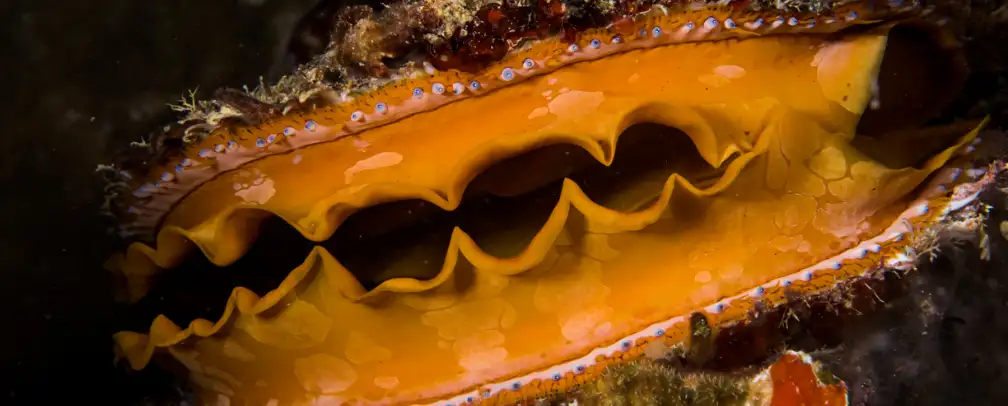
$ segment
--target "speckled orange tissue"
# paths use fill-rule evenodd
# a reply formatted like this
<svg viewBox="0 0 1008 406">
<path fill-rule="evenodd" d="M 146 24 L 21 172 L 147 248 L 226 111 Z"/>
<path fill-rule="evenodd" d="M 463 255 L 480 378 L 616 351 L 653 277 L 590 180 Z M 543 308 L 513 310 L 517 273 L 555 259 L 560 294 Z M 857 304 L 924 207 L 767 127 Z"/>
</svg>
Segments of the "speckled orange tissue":
<svg viewBox="0 0 1008 406">
<path fill-rule="evenodd" d="M 365 70 L 354 79 L 334 84 L 308 78 L 282 100 L 255 94 L 192 107 L 191 116 L 172 129 L 175 138 L 152 139 L 141 166 L 111 165 L 119 192 L 109 199 L 128 247 L 107 264 L 125 277 L 127 297 L 140 301 L 166 276 L 198 257 L 220 269 L 241 266 L 241 272 L 283 272 L 284 280 L 259 292 L 236 285 L 217 319 L 174 320 L 164 315 L 148 321 L 150 329 L 117 333 L 117 351 L 136 369 L 147 367 L 156 353 L 181 364 L 207 404 L 289 405 L 328 404 L 512 404 L 566 391 L 616 362 L 638 358 L 654 341 L 674 346 L 689 336 L 688 315 L 702 311 L 716 326 L 744 321 L 757 305 L 777 306 L 793 295 L 814 295 L 879 269 L 912 269 L 928 229 L 971 202 L 987 178 L 971 157 L 982 122 L 921 129 L 886 106 L 886 68 L 919 69 L 912 61 L 889 60 L 895 46 L 891 33 L 904 23 L 928 27 L 932 9 L 916 2 L 837 1 L 829 10 L 756 10 L 743 4 L 677 6 L 656 4 L 609 11 L 611 18 L 594 26 L 506 42 L 509 50 L 488 63 L 447 68 L 436 62 L 415 61 L 381 75 Z M 263 222 L 283 223 L 303 252 L 255 244 L 272 231 Z M 861 118 L 886 113 L 887 131 L 873 131 Z M 937 34 L 914 37 L 943 52 L 952 52 Z"/>
</svg>

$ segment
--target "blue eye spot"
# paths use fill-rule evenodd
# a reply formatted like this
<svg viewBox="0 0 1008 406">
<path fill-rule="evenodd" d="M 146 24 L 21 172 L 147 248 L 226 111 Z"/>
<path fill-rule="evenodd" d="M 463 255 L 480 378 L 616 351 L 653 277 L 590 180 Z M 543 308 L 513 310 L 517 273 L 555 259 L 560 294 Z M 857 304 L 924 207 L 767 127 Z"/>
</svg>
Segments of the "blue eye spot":
<svg viewBox="0 0 1008 406">
<path fill-rule="evenodd" d="M 236 149 L 238 146 L 237 142 L 233 141 L 228 141 L 227 146 L 228 149 Z"/>
<path fill-rule="evenodd" d="M 792 284 L 793 283 L 789 280 L 787 280 L 782 284 L 786 287 L 790 287 Z"/>
<path fill-rule="evenodd" d="M 718 20 L 712 17 L 708 17 L 705 21 L 703 26 L 707 29 L 711 30 L 717 28 L 719 24 Z"/>
<path fill-rule="evenodd" d="M 423 89 L 419 88 L 414 88 L 412 93 L 415 98 L 419 98 L 423 96 Z"/>
<path fill-rule="evenodd" d="M 475 399 L 471 396 L 468 396 L 466 399 L 467 403 L 473 403 Z"/>
<path fill-rule="evenodd" d="M 719 313 L 723 312 L 724 308 L 724 305 L 721 303 L 717 303 L 716 305 L 715 303 L 714 310 L 713 308 L 714 313 Z"/>
<path fill-rule="evenodd" d="M 729 18 L 725 20 L 724 25 L 726 28 L 731 29 L 735 29 L 737 26 L 735 22 L 731 19 Z"/>
<path fill-rule="evenodd" d="M 170 173 L 166 172 L 162 174 L 160 178 L 161 181 L 166 182 L 170 181 L 174 179 L 174 175 L 173 175 Z"/>
<path fill-rule="evenodd" d="M 491 397 L 492 393 L 490 390 L 485 390 L 482 392 L 482 396 L 485 398 L 487 398 Z"/>
<path fill-rule="evenodd" d="M 218 144 L 214 147 L 215 152 L 217 152 L 219 153 L 224 151 L 225 147 L 224 145 Z"/>
<path fill-rule="evenodd" d="M 364 116 L 363 112 L 359 111 L 356 111 L 351 114 L 350 118 L 352 121 L 356 121 L 358 122 L 362 120 Z"/>
<path fill-rule="evenodd" d="M 623 341 L 621 344 L 622 348 L 626 350 L 632 347 L 632 343 L 629 341 Z"/>
<path fill-rule="evenodd" d="M 662 33 L 662 29 L 659 27 L 654 27 L 652 30 L 652 36 L 655 37 L 659 37 Z"/>
<path fill-rule="evenodd" d="M 207 149 L 202 149 L 204 150 L 199 151 L 198 155 L 203 158 L 209 157 L 211 151 Z"/>
<path fill-rule="evenodd" d="M 611 38 L 611 43 L 615 44 L 619 44 L 622 43 L 622 37 L 618 35 L 616 35 Z"/>
<path fill-rule="evenodd" d="M 504 81 L 509 81 L 514 79 L 514 72 L 512 68 L 507 68 L 503 69 L 500 75 L 501 79 L 506 80 Z"/>
<path fill-rule="evenodd" d="M 387 105 L 383 102 L 378 102 L 375 107 L 375 111 L 380 114 L 383 114 L 387 112 Z"/>
<path fill-rule="evenodd" d="M 258 138 L 256 141 L 256 146 L 261 148 L 265 146 L 266 144 L 266 140 L 262 138 Z"/>
<path fill-rule="evenodd" d="M 572 53 L 577 52 L 581 49 L 580 48 L 577 44 L 570 44 L 568 48 L 568 51 Z"/>
<path fill-rule="evenodd" d="M 578 374 L 585 372 L 586 368 L 584 365 L 578 365 L 575 369 L 575 373 L 579 373 Z"/>
<path fill-rule="evenodd" d="M 654 333 L 655 337 L 660 337 L 664 336 L 665 332 L 663 329 L 659 329 Z"/>
<path fill-rule="evenodd" d="M 555 373 L 553 376 L 553 380 L 555 381 L 559 381 L 562 379 L 562 375 L 559 373 Z"/>
<path fill-rule="evenodd" d="M 277 136 L 275 134 L 271 134 L 266 138 L 267 143 L 271 143 L 275 142 Z"/>
<path fill-rule="evenodd" d="M 594 40 L 590 41 L 590 46 L 595 49 L 600 48 L 601 44 L 602 45 L 601 41 L 597 39 L 592 39 Z"/>
<path fill-rule="evenodd" d="M 432 92 L 439 95 L 444 93 L 445 91 L 445 87 L 443 84 L 439 83 L 434 83 L 432 86 Z"/>
<path fill-rule="evenodd" d="M 695 27 L 695 23 L 691 21 L 690 21 L 686 23 L 683 28 L 687 31 L 692 31 Z"/>
<path fill-rule="evenodd" d="M 765 288 L 761 286 L 755 289 L 754 292 L 757 296 L 760 296 L 764 294 L 765 290 Z"/>
<path fill-rule="evenodd" d="M 457 82 L 452 85 L 453 92 L 457 95 L 462 93 L 465 89 L 465 85 L 461 83 Z"/>
<path fill-rule="evenodd" d="M 522 65 L 524 69 L 532 69 L 535 65 L 534 61 L 530 58 L 528 58 L 523 61 Z"/>
<path fill-rule="evenodd" d="M 642 38 L 646 37 L 647 35 L 647 31 L 644 29 L 640 29 L 638 32 L 638 36 Z"/>
<path fill-rule="evenodd" d="M 177 173 L 181 173 L 183 170 L 184 169 L 182 165 L 180 164 L 179 164 L 174 167 L 176 168 L 174 168 Z"/>
<path fill-rule="evenodd" d="M 857 13 L 856 12 L 852 12 L 848 15 L 847 19 L 850 20 L 854 20 L 858 18 L 859 17 Z"/>
<path fill-rule="evenodd" d="M 788 25 L 792 26 L 796 26 L 799 22 L 797 18 L 793 17 L 792 17 L 787 20 Z"/>
<path fill-rule="evenodd" d="M 757 18 L 756 20 L 751 23 L 751 27 L 754 28 L 758 28 L 763 25 L 764 21 L 762 18 Z"/>
<path fill-rule="evenodd" d="M 283 133 L 286 136 L 292 136 L 296 135 L 296 130 L 292 127 L 289 126 L 284 128 Z"/>
<path fill-rule="evenodd" d="M 305 123 L 304 128 L 309 131 L 315 131 L 317 127 L 317 123 L 313 120 L 309 120 Z"/>
<path fill-rule="evenodd" d="M 180 165 L 183 166 L 189 166 L 193 163 L 192 162 L 189 158 L 184 158 L 180 161 Z"/>
<path fill-rule="evenodd" d="M 477 81 L 472 81 L 471 83 L 470 81 L 469 88 L 472 90 L 478 90 L 481 88 L 481 84 Z"/>
<path fill-rule="evenodd" d="M 512 389 L 515 390 L 519 390 L 521 387 L 522 386 L 520 382 L 514 382 L 512 385 Z"/>
</svg>

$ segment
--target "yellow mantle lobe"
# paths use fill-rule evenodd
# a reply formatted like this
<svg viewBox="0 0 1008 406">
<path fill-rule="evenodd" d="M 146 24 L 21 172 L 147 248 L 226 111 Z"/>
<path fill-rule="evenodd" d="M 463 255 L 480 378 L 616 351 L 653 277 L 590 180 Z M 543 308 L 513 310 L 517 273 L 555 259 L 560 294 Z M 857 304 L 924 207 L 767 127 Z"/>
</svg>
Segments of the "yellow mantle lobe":
<svg viewBox="0 0 1008 406">
<path fill-rule="evenodd" d="M 156 249 L 134 245 L 122 266 L 138 277 L 176 265 L 186 252 L 181 236 L 191 239 L 214 262 L 227 265 L 245 252 L 251 237 L 238 225 L 264 211 L 277 214 L 314 241 L 325 240 L 343 217 L 360 207 L 407 198 L 423 198 L 449 211 L 458 206 L 465 185 L 487 164 L 552 140 L 580 145 L 601 162 L 610 163 L 621 131 L 638 122 L 656 122 L 679 128 L 691 137 L 704 161 L 729 167 L 719 184 L 703 190 L 681 180 L 667 183 L 662 200 L 644 215 L 620 213 L 594 204 L 569 180 L 558 206 L 530 248 L 514 259 L 499 260 L 481 251 L 465 232 L 456 229 L 443 271 L 433 280 L 392 279 L 368 293 L 321 247 L 278 288 L 262 299 L 238 289 L 224 317 L 234 323 L 198 321 L 182 331 L 164 318 L 155 322 L 150 339 L 128 332 L 116 337 L 134 366 L 146 364 L 154 347 L 186 348 L 188 365 L 211 390 L 255 401 L 291 401 L 319 396 L 396 403 L 438 399 L 486 383 L 549 367 L 615 341 L 655 321 L 667 319 L 818 262 L 885 228 L 901 210 L 907 194 L 949 157 L 946 153 L 920 168 L 888 169 L 847 145 L 865 105 L 885 47 L 884 35 L 866 34 L 831 44 L 814 37 L 779 37 L 680 45 L 637 51 L 575 65 L 511 87 L 367 131 L 357 141 L 349 138 L 263 159 L 202 185 L 169 214 Z M 275 190 L 251 201 L 246 190 L 265 185 Z M 541 227 L 519 221 L 513 227 Z"/>
</svg>

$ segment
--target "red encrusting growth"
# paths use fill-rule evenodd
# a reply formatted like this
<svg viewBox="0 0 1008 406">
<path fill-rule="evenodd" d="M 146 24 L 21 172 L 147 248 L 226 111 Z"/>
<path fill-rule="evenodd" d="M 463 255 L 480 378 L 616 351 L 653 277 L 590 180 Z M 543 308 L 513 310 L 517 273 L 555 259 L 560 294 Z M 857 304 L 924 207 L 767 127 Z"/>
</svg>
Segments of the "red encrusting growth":
<svg viewBox="0 0 1008 406">
<path fill-rule="evenodd" d="M 769 371 L 773 387 L 773 394 L 771 406 L 844 406 L 848 404 L 846 385 L 842 382 L 835 384 L 820 383 L 812 364 L 805 362 L 799 354 L 789 352 L 784 354 L 770 367 Z"/>
</svg>

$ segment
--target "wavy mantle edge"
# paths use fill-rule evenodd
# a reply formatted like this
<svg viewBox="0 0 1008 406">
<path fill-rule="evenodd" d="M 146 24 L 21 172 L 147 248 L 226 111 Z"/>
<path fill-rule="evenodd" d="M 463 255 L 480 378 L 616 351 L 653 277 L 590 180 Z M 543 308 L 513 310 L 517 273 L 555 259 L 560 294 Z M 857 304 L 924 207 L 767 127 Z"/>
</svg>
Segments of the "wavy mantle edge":
<svg viewBox="0 0 1008 406">
<path fill-rule="evenodd" d="M 457 165 L 447 188 L 440 190 L 397 184 L 373 184 L 365 186 L 350 195 L 337 194 L 315 203 L 304 217 L 294 218 L 260 208 L 243 205 L 231 206 L 189 230 L 175 226 L 167 226 L 159 232 L 155 248 L 140 242 L 131 243 L 124 254 L 114 254 L 106 264 L 106 268 L 126 276 L 130 299 L 134 301 L 146 293 L 148 279 L 179 264 L 195 247 L 216 266 L 227 266 L 238 260 L 257 238 L 259 223 L 268 216 L 276 216 L 295 228 L 302 237 L 314 242 L 327 241 L 343 221 L 356 211 L 378 204 L 407 199 L 420 199 L 437 206 L 444 211 L 452 211 L 461 205 L 465 190 L 476 176 L 500 160 L 492 157 L 509 157 L 533 150 L 543 145 L 566 144 L 582 148 L 600 164 L 610 166 L 626 128 L 639 123 L 655 123 L 679 129 L 691 139 L 699 155 L 714 169 L 723 169 L 721 178 L 708 188 L 700 189 L 678 174 L 671 174 L 657 200 L 650 208 L 626 214 L 594 203 L 573 181 L 565 180 L 562 193 L 549 219 L 564 215 L 565 205 L 575 205 L 581 213 L 591 214 L 594 222 L 588 230 L 599 234 L 638 230 L 656 221 L 678 185 L 695 196 L 708 196 L 716 194 L 728 187 L 751 160 L 765 153 L 769 147 L 772 136 L 765 133 L 773 127 L 763 127 L 752 146 L 751 141 L 732 136 L 729 144 L 719 147 L 715 129 L 707 123 L 702 113 L 693 109 L 681 109 L 661 114 L 663 104 L 648 102 L 628 110 L 622 120 L 600 134 L 549 135 L 543 136 L 531 134 L 501 143 L 488 143 L 469 154 L 469 158 Z M 800 113 L 777 105 L 771 114 L 777 117 Z M 497 258 L 480 253 L 484 259 L 480 265 Z M 235 242 L 231 248 L 219 241 Z"/>
<path fill-rule="evenodd" d="M 751 301 L 755 297 L 776 307 L 786 302 L 785 291 L 797 289 L 806 295 L 824 292 L 843 282 L 879 269 L 913 269 L 918 258 L 908 255 L 916 234 L 946 219 L 950 214 L 970 205 L 993 181 L 993 174 L 1005 168 L 1000 166 L 989 169 L 980 181 L 961 180 L 962 168 L 939 168 L 918 199 L 911 203 L 886 231 L 840 254 L 786 276 L 775 279 L 754 288 L 703 307 L 703 311 L 712 316 L 712 324 L 721 326 L 744 320 L 752 306 L 727 306 L 738 301 Z M 316 247 L 306 261 L 291 272 L 277 288 L 262 297 L 243 287 L 235 288 L 229 298 L 224 313 L 215 324 L 203 318 L 195 320 L 184 330 L 162 315 L 154 319 L 148 334 L 121 331 L 115 335 L 117 357 L 125 357 L 133 369 L 140 370 L 148 364 L 157 348 L 167 348 L 193 337 L 208 337 L 224 330 L 236 313 L 253 317 L 272 308 L 288 296 L 321 264 L 338 265 L 335 259 L 322 248 Z M 561 371 L 578 376 L 599 372 L 609 360 L 621 360 L 628 356 L 641 356 L 645 345 L 658 338 L 680 343 L 688 332 L 688 315 L 679 315 L 662 322 L 655 323 L 612 345 L 595 349 L 586 356 L 540 371 L 521 376 L 520 381 L 558 381 L 557 374 Z M 392 283 L 381 292 L 419 292 L 433 289 L 451 277 L 451 270 L 463 245 L 475 243 L 456 227 L 445 266 L 433 280 L 392 279 L 384 282 L 405 281 L 397 290 Z M 969 155 L 978 132 L 986 125 L 986 120 L 955 144 L 930 159 L 929 164 L 939 160 L 944 167 L 955 154 Z M 494 383 L 481 385 L 479 389 L 456 397 L 463 401 L 475 394 L 480 398 L 503 396 L 509 393 L 525 396 L 515 387 L 513 378 Z M 337 288 L 348 300 L 360 284 L 347 272 L 331 272 L 341 268 L 328 268 L 328 277 L 336 276 Z M 558 205 L 564 214 L 560 229 L 566 221 L 569 205 Z M 824 274 L 829 274 L 829 280 L 819 286 L 815 283 Z M 363 300 L 380 292 L 358 296 L 358 300 Z M 564 188 L 577 186 L 567 178 Z M 666 186 L 674 184 L 676 176 L 672 176 Z M 556 209 L 550 220 L 558 216 Z"/>
</svg>

